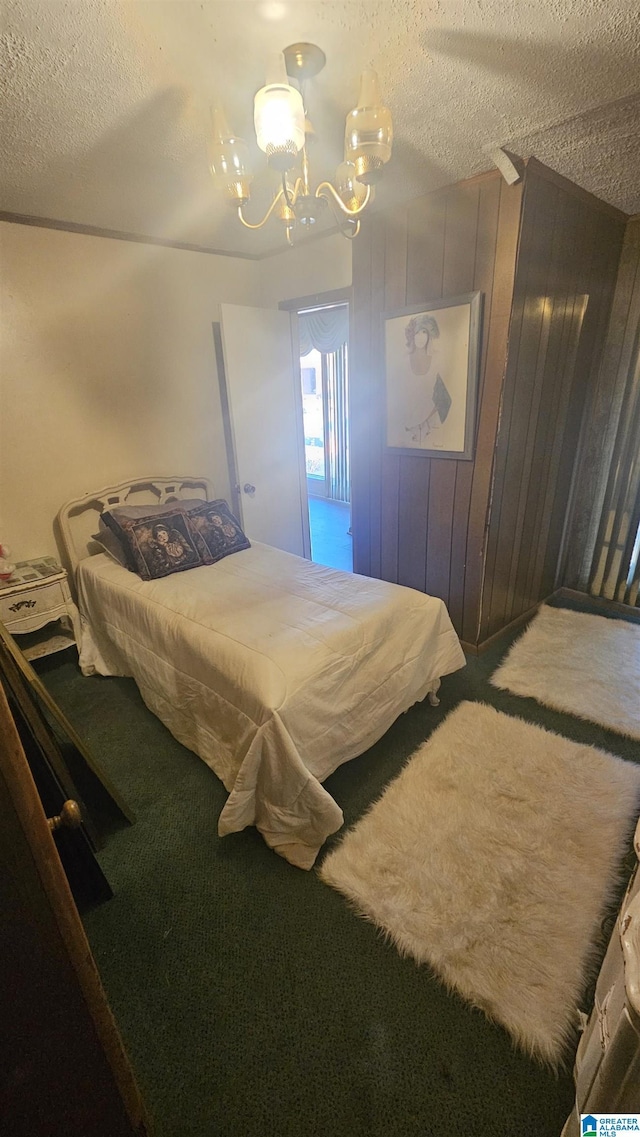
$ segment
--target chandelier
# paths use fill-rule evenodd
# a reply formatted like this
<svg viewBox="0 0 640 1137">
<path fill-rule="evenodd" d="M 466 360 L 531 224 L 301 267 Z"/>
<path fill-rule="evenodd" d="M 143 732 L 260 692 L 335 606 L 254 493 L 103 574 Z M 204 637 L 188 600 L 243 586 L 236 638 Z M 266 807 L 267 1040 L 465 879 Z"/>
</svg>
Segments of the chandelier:
<svg viewBox="0 0 640 1137">
<path fill-rule="evenodd" d="M 361 75 L 359 102 L 346 118 L 344 157 L 336 172 L 334 184 L 324 180 L 312 189 L 307 144 L 314 132 L 306 113 L 304 99 L 306 81 L 319 73 L 327 60 L 323 51 L 313 44 L 300 43 L 289 46 L 275 56 L 268 70 L 265 86 L 256 93 L 254 103 L 254 121 L 258 147 L 266 154 L 268 166 L 279 172 L 281 183 L 262 220 L 251 222 L 245 216 L 244 210 L 250 199 L 252 175 L 247 144 L 233 133 L 220 106 L 213 108 L 213 135 L 210 150 L 211 170 L 217 185 L 243 225 L 249 229 L 261 229 L 274 215 L 284 227 L 288 244 L 293 244 L 293 234 L 298 223 L 309 230 L 329 205 L 344 236 L 352 240 L 360 230 L 360 217 L 372 199 L 375 185 L 391 155 L 393 132 L 390 111 L 381 104 L 376 71 L 366 70 Z"/>
</svg>

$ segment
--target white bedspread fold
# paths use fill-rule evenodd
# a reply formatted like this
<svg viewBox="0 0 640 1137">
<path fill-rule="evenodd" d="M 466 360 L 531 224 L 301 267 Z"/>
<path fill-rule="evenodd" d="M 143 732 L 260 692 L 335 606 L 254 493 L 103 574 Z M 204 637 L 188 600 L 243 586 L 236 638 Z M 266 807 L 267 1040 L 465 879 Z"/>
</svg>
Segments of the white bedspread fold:
<svg viewBox="0 0 640 1137">
<path fill-rule="evenodd" d="M 80 659 L 83 674 L 124 675 L 135 678 L 145 702 L 181 743 L 198 753 L 222 780 L 230 795 L 218 822 L 221 836 L 255 824 L 270 846 L 298 867 L 310 868 L 325 838 L 342 826 L 342 811 L 320 783 L 342 763 L 364 752 L 388 729 L 399 714 L 437 688 L 441 676 L 464 666 L 465 658 L 443 602 L 407 588 L 326 568 L 256 542 L 252 547 L 214 564 L 146 583 L 102 554 L 85 559 L 78 570 L 78 591 L 84 631 Z"/>
</svg>

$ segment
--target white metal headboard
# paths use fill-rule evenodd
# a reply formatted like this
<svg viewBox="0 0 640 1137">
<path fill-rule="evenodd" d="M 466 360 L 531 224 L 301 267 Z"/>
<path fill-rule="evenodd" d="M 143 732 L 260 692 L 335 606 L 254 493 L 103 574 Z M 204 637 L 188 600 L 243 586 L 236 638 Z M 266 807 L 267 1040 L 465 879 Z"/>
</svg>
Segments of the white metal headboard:
<svg viewBox="0 0 640 1137">
<path fill-rule="evenodd" d="M 191 497 L 201 497 L 205 500 L 213 500 L 215 496 L 212 483 L 208 478 L 187 476 L 173 477 L 160 476 L 136 479 L 103 488 L 67 502 L 59 511 L 56 520 L 65 564 L 74 582 L 79 561 L 100 550 L 91 539 L 97 528 L 99 516 L 104 510 L 126 504 L 133 505 L 160 504 Z"/>
</svg>

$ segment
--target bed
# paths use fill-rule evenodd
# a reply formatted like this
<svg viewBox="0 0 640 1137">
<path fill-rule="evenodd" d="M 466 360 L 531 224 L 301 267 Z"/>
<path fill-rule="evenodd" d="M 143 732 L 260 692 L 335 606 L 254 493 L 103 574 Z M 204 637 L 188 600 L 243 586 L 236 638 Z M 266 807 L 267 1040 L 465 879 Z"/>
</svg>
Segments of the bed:
<svg viewBox="0 0 640 1137">
<path fill-rule="evenodd" d="M 218 822 L 220 836 L 255 825 L 269 846 L 297 867 L 310 869 L 325 839 L 343 824 L 342 810 L 321 784 L 339 765 L 365 752 L 412 704 L 429 696 L 434 703 L 441 677 L 465 665 L 465 658 L 443 602 L 412 589 L 327 568 L 258 542 L 215 563 L 146 581 L 108 556 L 92 541 L 100 512 L 125 503 L 162 504 L 196 496 L 210 502 L 215 495 L 206 478 L 141 478 L 69 501 L 57 516 L 67 564 L 75 584 L 82 623 L 80 666 L 85 675 L 133 676 L 144 701 L 183 745 L 196 752 L 221 779 L 229 795 Z"/>
</svg>

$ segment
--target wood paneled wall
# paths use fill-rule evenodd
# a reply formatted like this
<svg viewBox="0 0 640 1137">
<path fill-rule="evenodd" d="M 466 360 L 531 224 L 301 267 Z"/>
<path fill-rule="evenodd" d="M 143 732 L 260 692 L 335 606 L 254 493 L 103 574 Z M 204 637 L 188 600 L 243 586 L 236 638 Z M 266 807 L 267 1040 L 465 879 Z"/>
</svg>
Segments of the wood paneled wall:
<svg viewBox="0 0 640 1137">
<path fill-rule="evenodd" d="M 640 216 L 631 219 L 626 227 L 611 314 L 596 384 L 585 409 L 574 489 L 574 499 L 561 573 L 561 584 L 582 591 L 587 591 L 598 527 L 621 408 L 623 394 L 640 325 Z"/>
<path fill-rule="evenodd" d="M 521 230 L 502 407 L 496 449 L 492 498 L 487 544 L 479 643 L 501 629 L 552 593 L 559 583 L 558 566 L 584 406 L 596 381 L 609 318 L 626 217 L 532 160 L 526 169 Z"/>
<path fill-rule="evenodd" d="M 365 219 L 362 233 L 354 244 L 354 303 L 351 360 L 352 434 L 352 514 L 355 571 L 408 585 L 440 597 L 446 602 L 455 626 L 464 641 L 477 642 L 483 574 L 483 551 L 495 441 L 506 358 L 523 186 L 508 186 L 496 171 L 427 195 L 403 207 Z M 484 295 L 484 308 L 475 454 L 473 461 L 391 455 L 384 449 L 384 312 L 480 289 Z"/>
<path fill-rule="evenodd" d="M 354 301 L 351 362 L 352 408 L 352 514 L 355 571 L 414 587 L 442 598 L 463 641 L 478 645 L 554 591 L 584 403 L 597 374 L 608 321 L 626 217 L 531 159 L 523 183 L 508 187 L 497 171 L 439 190 L 402 207 L 366 218 L 354 247 Z M 485 294 L 474 461 L 391 455 L 384 447 L 384 312 L 476 290 Z"/>
</svg>

